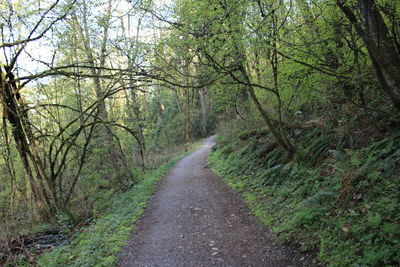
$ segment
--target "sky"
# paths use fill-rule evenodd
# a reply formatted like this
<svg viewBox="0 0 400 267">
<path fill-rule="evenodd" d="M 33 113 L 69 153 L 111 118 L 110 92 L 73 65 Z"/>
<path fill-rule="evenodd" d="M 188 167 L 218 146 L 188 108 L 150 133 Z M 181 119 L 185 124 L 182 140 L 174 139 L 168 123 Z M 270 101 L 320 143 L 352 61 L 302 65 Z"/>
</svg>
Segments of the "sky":
<svg viewBox="0 0 400 267">
<path fill-rule="evenodd" d="M 47 68 L 38 61 L 50 62 L 52 61 L 55 49 L 51 41 L 54 33 L 51 29 L 42 39 L 28 43 L 26 47 L 19 57 L 17 63 L 18 66 L 17 75 L 23 76 L 43 71 Z M 7 10 L 11 3 L 14 13 L 20 15 L 32 8 L 38 7 L 39 2 L 43 10 L 46 3 L 49 5 L 55 1 L 19 0 L 14 0 L 10 1 L 4 0 L 0 0 L 0 7 L 2 7 L 0 14 L 0 23 L 3 27 L 6 38 L 6 42 L 25 39 L 29 31 L 33 26 L 38 17 L 32 16 L 25 21 L 19 21 L 16 17 L 12 19 L 12 30 L 15 34 L 11 38 L 10 31 L 7 32 L 7 21 L 9 18 Z M 120 26 L 120 17 L 123 16 L 126 24 L 127 22 L 127 11 L 131 10 L 130 14 L 131 32 L 127 34 L 130 37 L 136 36 L 136 31 L 138 19 L 143 14 L 134 9 L 132 10 L 132 6 L 135 1 L 115 0 L 113 4 L 114 11 L 113 24 L 110 30 L 110 35 L 112 39 L 122 32 Z M 160 37 L 160 29 L 166 24 L 156 20 L 153 16 L 146 15 L 142 21 L 140 32 L 140 42 L 154 42 L 154 37 Z M 172 6 L 173 0 L 154 0 L 154 10 L 165 14 L 171 13 L 166 11 Z M 10 49 L 2 49 L 0 56 L 0 60 L 3 64 L 6 62 L 5 58 L 10 59 L 15 52 L 15 48 Z M 94 19 L 101 18 L 104 14 L 104 5 L 99 5 L 91 10 Z M 49 19 L 54 18 L 56 14 L 50 14 Z M 60 22 L 55 26 L 60 28 L 63 22 Z M 156 25 L 156 27 L 148 27 L 151 25 Z M 69 0 L 61 0 L 62 3 Z"/>
</svg>

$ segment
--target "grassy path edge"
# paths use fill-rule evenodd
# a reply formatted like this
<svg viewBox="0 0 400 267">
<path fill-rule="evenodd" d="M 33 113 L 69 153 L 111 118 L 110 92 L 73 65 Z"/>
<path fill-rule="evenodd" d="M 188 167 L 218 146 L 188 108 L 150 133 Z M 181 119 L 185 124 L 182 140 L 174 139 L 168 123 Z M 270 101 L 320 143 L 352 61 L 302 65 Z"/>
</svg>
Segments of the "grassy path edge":
<svg viewBox="0 0 400 267">
<path fill-rule="evenodd" d="M 253 215 L 260 220 L 261 223 L 275 234 L 277 233 L 273 226 L 271 223 L 272 219 L 275 214 L 272 214 L 267 211 L 266 205 L 272 205 L 266 201 L 262 201 L 264 194 L 256 190 L 251 183 L 246 183 L 246 179 L 241 179 L 241 175 L 237 173 L 227 171 L 232 163 L 226 158 L 221 155 L 221 148 L 214 148 L 209 155 L 207 159 L 208 164 L 211 168 L 211 170 L 231 188 L 242 197 Z M 318 266 L 322 263 L 317 262 L 315 252 L 311 253 L 306 251 L 297 250 L 297 251 L 301 257 L 300 260 L 306 266 Z M 289 243 L 280 236 L 277 235 L 277 240 L 281 245 L 285 244 L 290 247 Z"/>
<path fill-rule="evenodd" d="M 48 267 L 57 266 L 75 266 L 79 267 L 92 266 L 115 266 L 118 259 L 118 254 L 126 244 L 126 240 L 130 237 L 135 227 L 135 223 L 142 215 L 150 198 L 155 192 L 158 183 L 172 167 L 181 159 L 200 147 L 200 143 L 194 145 L 192 149 L 183 154 L 178 156 L 155 170 L 151 171 L 144 175 L 143 179 L 131 189 L 113 196 L 111 208 L 89 226 L 76 235 L 70 244 L 63 246 L 41 256 L 38 260 L 36 266 L 44 266 Z"/>
</svg>

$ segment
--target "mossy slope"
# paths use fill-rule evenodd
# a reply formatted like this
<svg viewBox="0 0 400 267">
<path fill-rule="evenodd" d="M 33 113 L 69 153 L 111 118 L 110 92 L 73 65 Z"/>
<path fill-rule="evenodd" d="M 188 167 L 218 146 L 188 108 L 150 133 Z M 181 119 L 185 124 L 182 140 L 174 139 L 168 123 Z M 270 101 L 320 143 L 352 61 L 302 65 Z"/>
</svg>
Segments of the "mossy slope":
<svg viewBox="0 0 400 267">
<path fill-rule="evenodd" d="M 285 161 L 279 148 L 273 144 L 268 134 L 255 132 L 243 134 L 236 138 L 220 136 L 219 141 L 209 159 L 210 164 L 218 175 L 224 178 L 227 183 L 243 195 L 255 215 L 265 224 L 272 228 L 283 240 L 298 244 L 301 250 L 318 253 L 318 261 L 329 266 L 400 266 L 400 182 L 399 178 L 400 144 L 400 137 L 396 135 L 375 143 L 366 148 L 356 150 L 346 149 L 341 152 L 327 148 L 319 154 L 319 159 L 310 165 L 306 158 L 317 158 L 312 154 L 313 147 L 304 146 L 301 151 L 302 155 L 297 154 L 291 162 Z M 317 136 L 310 145 L 318 144 Z M 322 141 L 327 138 L 322 135 Z"/>
</svg>

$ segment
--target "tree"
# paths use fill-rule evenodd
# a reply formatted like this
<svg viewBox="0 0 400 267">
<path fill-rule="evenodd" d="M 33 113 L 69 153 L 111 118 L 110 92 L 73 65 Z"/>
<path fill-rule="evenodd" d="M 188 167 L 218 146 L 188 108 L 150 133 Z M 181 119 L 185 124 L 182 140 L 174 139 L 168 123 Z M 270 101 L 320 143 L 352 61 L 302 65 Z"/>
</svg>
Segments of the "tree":
<svg viewBox="0 0 400 267">
<path fill-rule="evenodd" d="M 361 16 L 359 18 L 347 4 L 346 6 L 346 1 L 341 0 L 336 2 L 344 14 L 349 20 L 357 32 L 362 38 L 365 44 L 374 69 L 381 88 L 389 97 L 395 107 L 400 108 L 400 56 L 396 46 L 395 39 L 390 33 L 377 4 L 374 0 L 357 0 L 357 6 Z"/>
</svg>

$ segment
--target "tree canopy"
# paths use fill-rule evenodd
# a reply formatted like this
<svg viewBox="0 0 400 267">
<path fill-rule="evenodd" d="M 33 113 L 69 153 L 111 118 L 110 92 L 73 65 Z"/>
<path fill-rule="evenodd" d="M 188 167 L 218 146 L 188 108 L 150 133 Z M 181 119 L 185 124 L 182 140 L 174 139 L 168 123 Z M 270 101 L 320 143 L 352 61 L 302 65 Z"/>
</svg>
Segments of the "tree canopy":
<svg viewBox="0 0 400 267">
<path fill-rule="evenodd" d="M 100 1 L 96 0 L 16 1 L 0 0 L 1 55 L 0 60 L 1 107 L 0 216 L 7 236 L 0 236 L 0 240 L 15 237 L 18 231 L 12 230 L 7 221 L 22 218 L 20 228 L 28 221 L 55 221 L 61 215 L 76 223 L 95 215 L 99 192 L 116 192 L 136 184 L 145 171 L 156 167 L 166 160 L 179 144 L 188 144 L 199 138 L 234 127 L 242 129 L 265 129 L 277 146 L 283 149 L 286 162 L 296 162 L 309 153 L 296 136 L 297 131 L 316 129 L 323 135 L 335 129 L 335 140 L 344 140 L 335 151 L 364 147 L 398 131 L 400 102 L 400 2 L 395 0 L 138 0 L 131 1 L 115 0 Z"/>
</svg>

